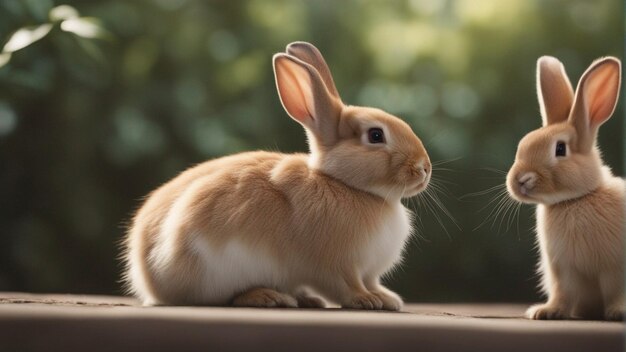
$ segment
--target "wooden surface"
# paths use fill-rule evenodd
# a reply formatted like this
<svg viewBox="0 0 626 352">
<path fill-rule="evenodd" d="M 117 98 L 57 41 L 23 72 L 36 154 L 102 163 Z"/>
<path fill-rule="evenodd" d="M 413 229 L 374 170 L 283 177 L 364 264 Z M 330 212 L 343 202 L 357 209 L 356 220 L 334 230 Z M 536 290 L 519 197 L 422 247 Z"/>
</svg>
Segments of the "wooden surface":
<svg viewBox="0 0 626 352">
<path fill-rule="evenodd" d="M 593 321 L 531 321 L 521 318 L 526 305 L 512 304 L 408 304 L 402 312 L 370 312 L 333 309 L 306 310 L 300 309 L 250 309 L 223 307 L 140 307 L 134 299 L 122 297 L 66 295 L 42 295 L 18 293 L 0 293 L 0 351 L 148 351 L 167 350 L 238 351 L 243 350 L 266 351 L 504 351 L 624 351 L 624 323 Z"/>
</svg>

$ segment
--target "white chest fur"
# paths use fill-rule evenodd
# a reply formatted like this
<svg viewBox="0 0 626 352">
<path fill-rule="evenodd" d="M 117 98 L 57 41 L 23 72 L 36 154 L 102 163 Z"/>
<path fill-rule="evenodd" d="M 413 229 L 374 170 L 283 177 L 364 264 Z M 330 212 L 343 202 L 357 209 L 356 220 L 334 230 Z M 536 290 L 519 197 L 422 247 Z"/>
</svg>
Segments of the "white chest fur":
<svg viewBox="0 0 626 352">
<path fill-rule="evenodd" d="M 583 199 L 571 201 L 566 204 L 549 206 L 537 205 L 537 227 L 539 243 L 543 253 L 547 260 L 561 269 L 575 270 L 587 276 L 596 276 L 599 272 L 612 271 L 623 266 L 623 254 L 624 222 L 623 197 L 620 193 L 623 183 L 618 178 L 617 189 L 611 189 L 607 188 L 588 195 Z"/>
<path fill-rule="evenodd" d="M 410 213 L 399 201 L 387 215 L 380 225 L 378 229 L 371 235 L 370 240 L 364 247 L 361 257 L 361 262 L 359 267 L 361 274 L 367 277 L 377 277 L 385 273 L 391 269 L 402 260 L 402 251 L 412 231 Z"/>
</svg>

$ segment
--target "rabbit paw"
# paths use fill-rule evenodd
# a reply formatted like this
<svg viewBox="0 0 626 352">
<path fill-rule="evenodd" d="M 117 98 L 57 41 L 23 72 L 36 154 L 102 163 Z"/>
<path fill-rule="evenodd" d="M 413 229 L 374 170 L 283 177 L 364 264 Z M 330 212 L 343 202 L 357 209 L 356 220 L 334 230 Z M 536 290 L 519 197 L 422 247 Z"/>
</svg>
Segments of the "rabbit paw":
<svg viewBox="0 0 626 352">
<path fill-rule="evenodd" d="M 301 296 L 297 296 L 297 303 L 299 308 L 324 308 L 326 307 L 326 303 L 322 298 L 314 296 L 306 295 L 299 295 Z"/>
<path fill-rule="evenodd" d="M 355 296 L 348 302 L 342 305 L 343 308 L 355 309 L 372 310 L 378 310 L 383 309 L 383 301 L 375 293 L 366 292 Z"/>
<path fill-rule="evenodd" d="M 256 288 L 237 296 L 233 301 L 233 306 L 240 307 L 256 307 L 279 308 L 298 308 L 298 303 L 295 298 L 289 295 L 275 291 L 275 290 L 264 288 Z"/>
<path fill-rule="evenodd" d="M 382 309 L 392 311 L 398 311 L 403 307 L 403 302 L 401 298 L 395 293 L 389 290 L 385 289 L 386 290 L 373 291 L 372 293 L 378 297 L 383 303 Z"/>
<path fill-rule="evenodd" d="M 560 307 L 546 304 L 538 304 L 530 307 L 526 312 L 526 318 L 534 320 L 559 320 L 568 319 L 567 315 L 564 310 Z"/>
<path fill-rule="evenodd" d="M 620 321 L 624 320 L 624 311 L 622 307 L 610 307 L 605 310 L 604 317 L 606 320 L 613 321 Z"/>
</svg>

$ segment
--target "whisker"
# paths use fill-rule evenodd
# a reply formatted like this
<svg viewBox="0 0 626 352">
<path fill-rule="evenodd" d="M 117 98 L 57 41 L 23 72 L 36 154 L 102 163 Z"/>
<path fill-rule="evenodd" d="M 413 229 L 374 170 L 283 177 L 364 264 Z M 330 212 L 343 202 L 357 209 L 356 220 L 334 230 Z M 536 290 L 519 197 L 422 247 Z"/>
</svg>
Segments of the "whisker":
<svg viewBox="0 0 626 352">
<path fill-rule="evenodd" d="M 408 198 L 408 203 L 412 205 L 415 209 L 412 209 L 414 213 L 414 218 L 416 218 L 417 222 L 417 229 L 413 233 L 414 236 L 421 240 L 424 240 L 424 238 L 421 234 L 424 230 L 423 223 L 421 217 L 421 210 L 419 206 L 414 203 L 418 200 L 414 198 L 410 198 L 409 200 Z"/>
<path fill-rule="evenodd" d="M 512 216 L 515 209 L 515 202 L 511 200 L 511 201 L 508 202 L 508 205 L 504 213 L 500 222 L 500 224 L 504 225 L 504 232 L 508 232 L 510 228 L 510 224 L 511 216 Z"/>
<path fill-rule="evenodd" d="M 457 221 L 443 204 L 435 192 L 437 188 L 433 188 L 431 189 L 427 188 L 424 193 L 434 204 L 433 208 L 436 210 L 437 208 L 443 212 L 443 214 L 447 216 L 460 231 L 460 226 L 459 226 Z M 447 233 L 449 237 L 449 234 L 446 227 L 441 224 L 445 229 Z"/>
<path fill-rule="evenodd" d="M 459 172 L 458 170 L 447 168 L 432 167 L 433 172 L 437 171 L 452 172 Z"/>
<path fill-rule="evenodd" d="M 452 197 L 452 196 L 449 190 L 445 185 L 454 186 L 456 187 L 460 185 L 459 184 L 455 182 L 449 180 L 439 175 L 431 175 L 431 179 L 430 184 L 434 184 L 438 186 L 443 189 L 444 193 L 449 196 Z"/>
<path fill-rule="evenodd" d="M 506 200 L 507 195 L 505 189 L 494 196 L 492 198 L 485 206 L 481 208 L 478 212 L 480 212 L 487 208 L 491 205 L 495 203 L 495 205 L 481 223 L 472 230 L 475 231 L 487 223 L 498 211 L 501 206 L 502 202 Z"/>
<path fill-rule="evenodd" d="M 449 238 L 451 238 L 450 235 L 441 218 L 435 209 L 434 206 L 431 205 L 429 195 L 426 191 L 423 191 L 420 195 L 423 201 L 424 201 L 423 204 L 428 211 L 432 214 L 437 222 L 441 227 Z"/>
<path fill-rule="evenodd" d="M 484 170 L 496 173 L 503 175 L 507 175 L 507 172 L 502 170 L 497 169 L 492 167 L 482 167 L 484 168 L 480 168 L 480 170 Z"/>
<path fill-rule="evenodd" d="M 429 182 L 428 187 L 438 191 L 444 192 L 444 193 L 449 191 L 447 187 L 444 185 L 447 183 L 452 183 L 449 181 L 444 180 L 437 177 L 432 177 L 431 175 L 431 178 Z"/>
<path fill-rule="evenodd" d="M 513 204 L 514 204 L 510 197 L 504 196 L 501 201 L 499 207 L 498 211 L 494 214 L 491 228 L 493 229 L 495 226 L 496 222 L 498 222 L 498 218 L 500 218 L 500 220 L 498 224 L 497 231 L 500 232 L 503 223 L 505 218 L 506 218 L 508 212 Z"/>
<path fill-rule="evenodd" d="M 435 190 L 446 195 L 446 196 L 451 197 L 451 195 L 449 190 L 444 184 L 443 180 L 435 179 L 431 178 L 431 182 L 429 183 L 429 187 L 431 187 Z M 452 185 L 457 185 L 452 182 L 447 182 Z"/>
<path fill-rule="evenodd" d="M 446 184 L 452 186 L 458 186 L 458 184 L 449 180 L 444 179 L 439 177 L 435 177 L 431 176 L 431 183 L 435 182 L 436 183 Z"/>
<path fill-rule="evenodd" d="M 424 229 L 422 219 L 422 208 L 420 203 L 419 205 L 419 199 L 414 197 L 415 198 L 408 198 L 407 202 L 414 214 L 414 216 L 417 221 L 416 225 L 417 227 L 417 231 L 415 232 L 419 233 L 423 231 Z"/>
<path fill-rule="evenodd" d="M 519 203 L 517 202 L 513 202 L 513 205 L 511 213 L 508 220 L 507 227 L 507 231 L 508 233 L 508 229 L 512 227 L 515 223 L 515 220 L 517 212 L 519 208 Z"/>
<path fill-rule="evenodd" d="M 503 190 L 501 190 L 496 194 L 492 197 L 491 201 L 489 201 L 486 205 L 481 208 L 480 208 L 478 212 L 480 212 L 487 208 L 488 206 L 497 201 L 499 201 L 502 197 L 507 195 L 507 190 L 505 189 Z"/>
<path fill-rule="evenodd" d="M 515 215 L 517 208 L 518 202 L 511 200 L 512 205 L 512 209 L 510 214 L 507 220 L 507 233 L 513 224 L 515 219 Z"/>
<path fill-rule="evenodd" d="M 441 160 L 433 162 L 431 164 L 433 167 L 436 166 L 450 163 L 461 159 L 464 158 L 460 156 L 454 158 Z"/>
<path fill-rule="evenodd" d="M 510 198 L 506 198 L 505 204 L 504 206 L 504 210 L 501 214 L 500 223 L 499 221 L 498 230 L 499 233 L 501 229 L 504 222 L 505 226 L 506 224 L 505 217 L 506 219 L 510 210 L 511 210 L 515 203 Z M 507 225 L 504 232 L 508 232 L 509 228 Z M 497 217 L 494 219 L 497 220 Z"/>
<path fill-rule="evenodd" d="M 435 193 L 433 193 L 432 196 L 435 203 L 443 212 L 453 223 L 458 230 L 462 230 L 458 223 L 456 219 L 454 217 L 444 205 L 443 203 Z"/>
<path fill-rule="evenodd" d="M 506 184 L 499 184 L 484 190 L 480 191 L 466 194 L 460 197 L 459 199 L 461 200 L 470 197 L 480 196 L 484 195 L 506 188 Z"/>
<path fill-rule="evenodd" d="M 521 238 L 519 227 L 519 222 L 520 212 L 522 205 L 521 203 L 518 203 L 516 216 L 517 218 L 517 228 L 518 240 L 522 239 Z"/>
</svg>

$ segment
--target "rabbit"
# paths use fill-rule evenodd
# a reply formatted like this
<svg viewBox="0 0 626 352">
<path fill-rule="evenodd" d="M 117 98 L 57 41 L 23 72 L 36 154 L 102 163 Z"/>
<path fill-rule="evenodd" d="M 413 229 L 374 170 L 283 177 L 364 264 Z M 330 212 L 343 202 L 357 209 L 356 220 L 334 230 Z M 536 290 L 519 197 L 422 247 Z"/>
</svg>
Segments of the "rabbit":
<svg viewBox="0 0 626 352">
<path fill-rule="evenodd" d="M 404 246 L 412 232 L 412 213 L 403 206 L 400 199 L 415 196 L 427 187 L 431 176 L 431 163 L 425 147 L 406 122 L 379 109 L 345 105 L 341 100 L 326 62 L 317 48 L 307 42 L 295 42 L 287 45 L 286 52 L 273 55 L 273 68 L 280 101 L 289 116 L 305 128 L 310 152 L 291 154 L 260 151 L 246 152 L 205 162 L 185 171 L 150 194 L 133 219 L 125 240 L 125 279 L 131 291 L 146 305 L 227 305 L 251 307 L 281 307 L 324 308 L 330 302 L 345 308 L 399 311 L 403 304 L 401 297 L 381 284 L 381 277 L 400 263 Z"/>
<path fill-rule="evenodd" d="M 519 202 L 536 204 L 536 227 L 540 259 L 538 271 L 542 278 L 542 290 L 548 297 L 547 303 L 531 306 L 526 313 L 528 319 L 593 319 L 622 320 L 624 312 L 624 246 L 626 185 L 623 179 L 613 175 L 609 167 L 603 164 L 597 142 L 598 129 L 614 112 L 620 90 L 621 74 L 621 62 L 613 57 L 601 58 L 592 63 L 582 76 L 574 93 L 561 61 L 553 57 L 545 56 L 537 60 L 537 88 L 543 127 L 529 133 L 520 141 L 514 163 L 507 175 L 506 183 L 509 194 Z"/>
</svg>

